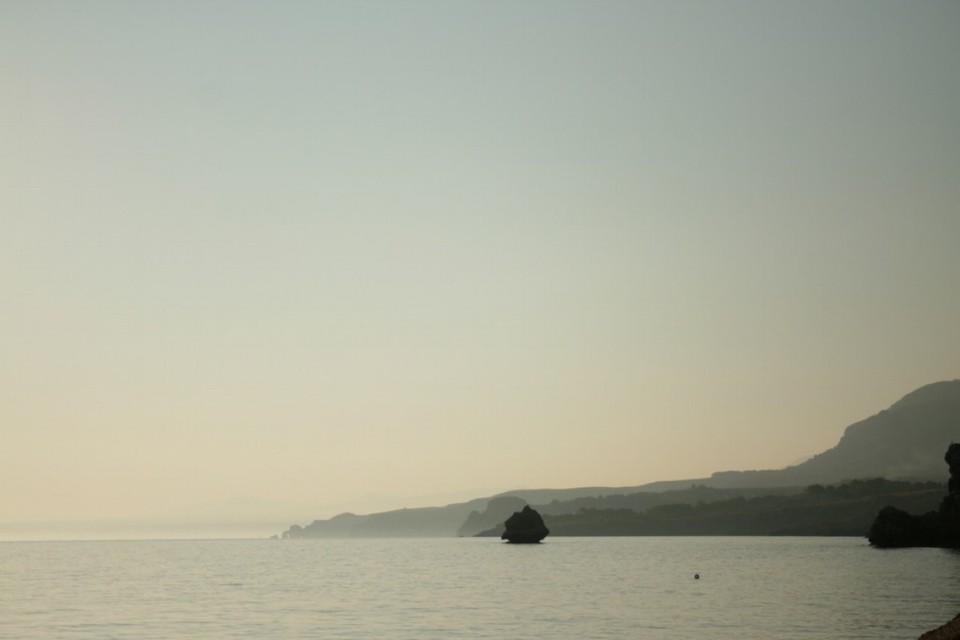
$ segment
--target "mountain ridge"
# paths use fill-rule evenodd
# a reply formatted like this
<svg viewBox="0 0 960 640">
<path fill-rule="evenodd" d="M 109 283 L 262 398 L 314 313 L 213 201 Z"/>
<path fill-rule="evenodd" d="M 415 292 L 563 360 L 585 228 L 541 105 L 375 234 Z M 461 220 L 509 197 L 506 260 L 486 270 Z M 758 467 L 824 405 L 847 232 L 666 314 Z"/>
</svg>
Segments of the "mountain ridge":
<svg viewBox="0 0 960 640">
<path fill-rule="evenodd" d="M 876 477 L 911 480 L 938 480 L 943 478 L 942 452 L 949 443 L 960 438 L 960 379 L 927 384 L 907 394 L 888 408 L 846 427 L 837 445 L 799 464 L 778 470 L 746 471 L 726 471 L 714 473 L 706 483 L 710 486 L 756 486 L 760 484 L 775 486 L 833 483 L 859 478 Z"/>
</svg>

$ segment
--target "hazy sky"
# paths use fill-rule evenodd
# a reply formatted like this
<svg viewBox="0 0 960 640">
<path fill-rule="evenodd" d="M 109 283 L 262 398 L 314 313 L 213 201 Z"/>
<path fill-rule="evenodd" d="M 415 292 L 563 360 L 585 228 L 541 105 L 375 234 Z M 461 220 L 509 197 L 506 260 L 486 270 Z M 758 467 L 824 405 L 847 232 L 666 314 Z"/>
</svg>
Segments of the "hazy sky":
<svg viewBox="0 0 960 640">
<path fill-rule="evenodd" d="M 705 475 L 718 470 L 780 467 L 834 445 L 844 428 L 923 384 L 960 375 L 960 2 L 806 1 L 176 2 L 0 1 L 0 520 L 130 515 L 246 495 L 325 504 L 369 494 L 413 495 L 470 489 L 632 484 Z"/>
</svg>

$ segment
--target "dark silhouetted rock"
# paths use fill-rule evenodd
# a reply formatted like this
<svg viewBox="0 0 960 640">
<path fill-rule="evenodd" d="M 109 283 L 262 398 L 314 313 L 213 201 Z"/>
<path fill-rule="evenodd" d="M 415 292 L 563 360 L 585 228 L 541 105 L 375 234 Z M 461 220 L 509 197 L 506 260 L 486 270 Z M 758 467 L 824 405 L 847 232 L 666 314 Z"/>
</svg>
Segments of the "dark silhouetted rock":
<svg viewBox="0 0 960 640">
<path fill-rule="evenodd" d="M 952 443 L 944 457 L 951 473 L 948 485 L 949 495 L 943 499 L 938 513 L 945 546 L 960 548 L 960 444 Z"/>
<path fill-rule="evenodd" d="M 944 456 L 950 471 L 950 478 L 948 482 L 948 494 L 942 501 L 938 511 L 931 511 L 921 516 L 913 515 L 889 506 L 881 510 L 871 526 L 868 538 L 871 544 L 878 547 L 945 547 L 960 548 L 960 444 L 952 443 Z"/>
<path fill-rule="evenodd" d="M 945 461 L 948 465 L 950 476 L 948 483 L 948 490 L 950 494 L 960 494 L 960 444 L 952 443 L 948 449 L 944 457 Z"/>
<path fill-rule="evenodd" d="M 505 530 L 500 538 L 512 543 L 540 543 L 549 533 L 540 514 L 528 505 L 519 512 L 515 512 L 504 522 Z"/>
<path fill-rule="evenodd" d="M 888 506 L 881 510 L 871 526 L 868 537 L 871 544 L 878 547 L 890 548 L 895 547 L 932 547 L 939 546 L 940 536 L 939 520 L 936 512 L 931 511 L 922 516 L 913 515 L 892 506 Z"/>
</svg>

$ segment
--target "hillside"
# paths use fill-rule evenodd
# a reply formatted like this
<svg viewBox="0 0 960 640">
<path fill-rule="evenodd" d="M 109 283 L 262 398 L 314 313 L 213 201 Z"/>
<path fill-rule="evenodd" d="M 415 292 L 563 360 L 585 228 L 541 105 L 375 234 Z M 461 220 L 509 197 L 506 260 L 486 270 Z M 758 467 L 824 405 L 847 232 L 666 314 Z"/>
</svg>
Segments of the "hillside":
<svg viewBox="0 0 960 640">
<path fill-rule="evenodd" d="M 857 480 L 834 486 L 812 485 L 800 494 L 739 497 L 711 502 L 663 504 L 640 512 L 627 508 L 581 509 L 576 513 L 543 516 L 553 536 L 597 536 L 698 535 L 720 536 L 739 535 L 788 535 L 865 536 L 880 509 L 888 505 L 923 513 L 935 509 L 944 495 L 944 486 L 938 483 L 918 483 L 875 479 Z M 478 534 L 484 536 L 497 536 L 502 529 L 502 525 Z"/>
<path fill-rule="evenodd" d="M 305 527 L 294 525 L 282 535 L 291 538 L 374 536 L 436 536 L 473 535 L 502 521 L 502 514 L 515 505 L 525 501 L 552 516 L 575 514 L 584 509 L 623 509 L 636 513 L 671 504 L 706 504 L 734 499 L 755 499 L 766 495 L 798 493 L 811 484 L 829 485 L 867 478 L 944 482 L 946 477 L 942 451 L 952 442 L 960 442 L 960 379 L 930 384 L 911 392 L 884 411 L 847 427 L 837 445 L 799 464 L 778 470 L 716 472 L 708 478 L 661 482 L 629 487 L 598 487 L 509 491 L 498 495 L 440 507 L 406 509 L 365 515 L 343 514 L 327 520 L 318 520 Z"/>
<path fill-rule="evenodd" d="M 800 464 L 780 470 L 718 472 L 704 480 L 705 485 L 717 487 L 782 486 L 803 486 L 816 483 L 836 483 L 858 478 L 875 478 L 945 481 L 946 473 L 943 463 L 943 452 L 951 442 L 960 441 L 960 379 L 930 384 L 911 392 L 884 411 L 847 427 L 837 445 Z"/>
</svg>

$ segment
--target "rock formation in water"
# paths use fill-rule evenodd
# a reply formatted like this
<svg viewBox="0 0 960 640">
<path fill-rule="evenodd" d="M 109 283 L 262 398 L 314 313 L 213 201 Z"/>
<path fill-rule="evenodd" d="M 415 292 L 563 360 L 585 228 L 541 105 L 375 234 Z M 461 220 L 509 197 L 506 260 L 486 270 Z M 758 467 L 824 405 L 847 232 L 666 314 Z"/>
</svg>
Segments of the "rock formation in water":
<svg viewBox="0 0 960 640">
<path fill-rule="evenodd" d="M 527 504 L 522 511 L 513 513 L 505 522 L 505 530 L 500 538 L 511 543 L 540 543 L 549 533 L 540 514 Z"/>
<path fill-rule="evenodd" d="M 910 514 L 890 506 L 883 508 L 871 526 L 868 538 L 871 544 L 878 547 L 943 547 L 960 548 L 960 444 L 952 443 L 944 456 L 950 471 L 950 478 L 948 482 L 948 494 L 942 501 L 938 511 L 932 511 L 920 516 Z"/>
</svg>

